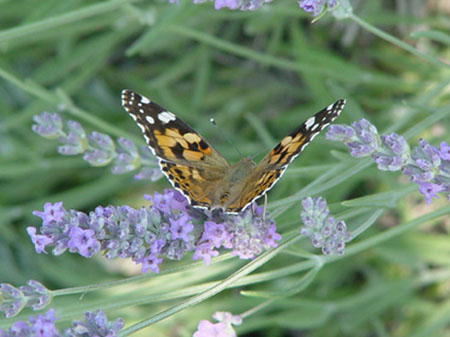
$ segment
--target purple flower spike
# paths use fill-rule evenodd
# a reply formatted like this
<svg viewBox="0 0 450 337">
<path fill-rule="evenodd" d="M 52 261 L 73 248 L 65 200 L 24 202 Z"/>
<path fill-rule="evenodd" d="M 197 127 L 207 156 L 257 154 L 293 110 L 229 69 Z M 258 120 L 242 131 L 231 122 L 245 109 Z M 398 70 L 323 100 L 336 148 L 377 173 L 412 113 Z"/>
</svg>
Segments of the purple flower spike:
<svg viewBox="0 0 450 337">
<path fill-rule="evenodd" d="M 217 10 L 221 8 L 226 7 L 232 10 L 234 10 L 238 8 L 239 6 L 239 1 L 237 0 L 215 0 L 214 3 L 215 9 Z"/>
<path fill-rule="evenodd" d="M 95 313 L 87 312 L 85 314 L 85 321 L 74 321 L 71 327 L 66 329 L 62 333 L 56 328 L 55 323 L 56 319 L 54 313 L 54 309 L 50 309 L 44 314 L 29 317 L 28 322 L 20 321 L 14 323 L 7 331 L 0 329 L 0 337 L 73 337 L 92 336 L 99 337 L 117 337 L 119 330 L 121 330 L 124 324 L 123 320 L 119 318 L 112 322 L 108 321 L 107 317 L 103 311 L 99 310 Z"/>
<path fill-rule="evenodd" d="M 20 291 L 24 294 L 27 300 L 26 307 L 32 307 L 32 309 L 36 311 L 42 309 L 46 306 L 51 302 L 52 296 L 51 292 L 39 282 L 34 280 L 28 280 L 26 286 L 19 287 Z"/>
<path fill-rule="evenodd" d="M 435 194 L 442 191 L 443 187 L 439 185 L 432 183 L 419 183 L 419 192 L 424 195 L 425 199 L 428 204 L 431 203 L 433 197 L 437 198 L 439 197 Z"/>
<path fill-rule="evenodd" d="M 410 156 L 410 150 L 408 145 L 403 137 L 395 133 L 390 134 L 392 135 L 382 135 L 381 138 L 382 143 L 382 147 L 375 152 L 372 156 L 372 158 L 376 163 L 379 169 L 382 170 L 396 171 L 399 170 L 406 165 L 409 160 Z"/>
<path fill-rule="evenodd" d="M 46 250 L 45 252 L 45 247 L 48 245 L 53 243 L 52 239 L 44 235 L 36 235 L 36 228 L 32 227 L 27 227 L 27 232 L 29 235 L 35 247 L 36 254 L 37 253 L 43 253 L 47 254 Z"/>
<path fill-rule="evenodd" d="M 84 153 L 83 159 L 93 166 L 104 166 L 110 163 L 116 155 L 114 142 L 112 140 L 108 135 L 93 131 L 88 137 L 89 141 L 90 148 Z"/>
<path fill-rule="evenodd" d="M 155 181 L 159 180 L 162 176 L 162 171 L 158 168 L 143 167 L 138 173 L 134 175 L 134 178 L 138 180 L 146 180 Z M 117 173 L 115 172 L 113 171 L 113 173 Z"/>
<path fill-rule="evenodd" d="M 33 211 L 32 214 L 42 218 L 44 226 L 45 225 L 47 225 L 53 222 L 59 222 L 63 220 L 65 216 L 66 212 L 63 206 L 62 207 L 62 202 L 58 202 L 53 204 L 49 203 L 45 203 L 44 206 L 44 210 L 43 212 L 37 211 Z"/>
<path fill-rule="evenodd" d="M 50 309 L 48 312 L 43 315 L 38 315 L 33 317 L 33 316 L 28 319 L 31 324 L 30 330 L 31 332 L 31 336 L 41 337 L 45 337 L 50 336 L 48 337 L 58 336 L 59 332 L 55 326 L 54 322 L 57 320 L 54 316 L 54 310 Z"/>
<path fill-rule="evenodd" d="M 216 250 L 214 250 L 214 244 L 210 241 L 205 241 L 201 243 L 196 246 L 193 256 L 193 260 L 197 260 L 202 259 L 204 264 L 209 267 L 211 260 L 211 258 L 219 255 L 219 252 Z"/>
<path fill-rule="evenodd" d="M 70 229 L 69 236 L 70 238 L 68 244 L 69 250 L 72 252 L 77 252 L 84 257 L 89 258 L 97 252 L 99 251 L 100 247 L 100 243 L 95 237 L 95 232 L 91 229 L 84 229 L 75 226 Z"/>
<path fill-rule="evenodd" d="M 347 0 L 297 0 L 300 8 L 307 12 L 313 13 L 313 16 L 318 16 L 323 13 L 325 9 L 333 12 L 333 15 L 339 18 L 343 18 L 345 13 L 351 11 L 351 7 Z M 338 9 L 338 3 L 344 9 L 343 13 L 336 13 L 336 9 Z"/>
<path fill-rule="evenodd" d="M 233 315 L 228 312 L 216 312 L 213 316 L 214 319 L 218 321 L 218 323 L 213 323 L 209 321 L 205 320 L 200 321 L 198 325 L 197 330 L 193 335 L 193 337 L 214 337 L 212 336 L 221 337 L 236 337 L 237 335 L 232 325 L 240 325 L 242 322 L 242 318 L 237 315 Z"/>
<path fill-rule="evenodd" d="M 358 158 L 368 156 L 377 151 L 381 142 L 376 127 L 363 118 L 359 122 L 352 122 L 351 126 L 343 125 L 331 125 L 326 134 L 326 138 L 330 140 L 340 141 L 344 142 L 349 149 L 351 155 Z"/>
<path fill-rule="evenodd" d="M 132 171 L 137 168 L 141 165 L 141 161 L 136 147 L 134 143 L 128 139 L 120 137 L 118 140 L 119 147 L 117 150 L 117 156 L 115 161 L 115 165 L 113 166 L 111 170 L 113 174 L 119 174 Z"/>
<path fill-rule="evenodd" d="M 85 152 L 86 148 L 87 148 L 88 144 L 87 138 L 84 130 L 82 126 L 77 122 L 69 120 L 66 124 L 69 131 L 67 134 L 58 137 L 59 141 L 65 145 L 58 147 L 58 152 L 63 155 L 74 155 L 79 154 Z"/>
<path fill-rule="evenodd" d="M 424 169 L 429 168 L 435 166 L 439 166 L 441 161 L 438 150 L 434 146 L 430 145 L 427 141 L 423 139 L 419 139 L 419 145 L 413 151 L 412 157 L 416 162 L 419 167 L 424 167 Z"/>
<path fill-rule="evenodd" d="M 54 113 L 43 112 L 42 114 L 33 116 L 33 120 L 36 124 L 32 125 L 32 130 L 41 136 L 46 138 L 53 139 L 57 138 L 58 136 L 62 135 L 62 128 L 63 126 L 61 118 L 58 114 Z"/>
<path fill-rule="evenodd" d="M 6 318 L 14 317 L 16 315 L 26 306 L 27 302 L 26 298 L 23 292 L 19 289 L 18 289 L 11 285 L 3 282 L 0 286 L 0 300 L 1 298 L 0 307 L 0 311 L 4 313 Z"/>
<path fill-rule="evenodd" d="M 326 139 L 330 140 L 335 141 L 349 142 L 353 140 L 356 140 L 356 135 L 354 129 L 347 125 L 344 125 L 336 124 L 334 125 L 330 125 L 325 135 Z"/>
<path fill-rule="evenodd" d="M 162 261 L 162 258 L 158 258 L 157 256 L 153 255 L 149 255 L 139 260 L 141 261 L 136 261 L 142 264 L 141 269 L 142 273 L 146 273 L 149 270 L 155 273 L 159 273 L 159 265 Z"/>
<path fill-rule="evenodd" d="M 388 148 L 393 154 L 397 155 L 401 155 L 408 154 L 410 151 L 408 144 L 407 144 L 405 139 L 401 136 L 395 133 L 393 133 L 389 135 L 383 135 L 381 136 L 382 144 Z"/>
<path fill-rule="evenodd" d="M 174 219 L 170 219 L 170 227 L 171 239 L 174 240 L 180 239 L 186 242 L 190 242 L 189 241 L 188 233 L 192 231 L 194 227 L 191 222 L 190 224 L 191 218 L 186 214 L 175 220 Z"/>
<path fill-rule="evenodd" d="M 324 255 L 342 255 L 345 250 L 345 242 L 349 242 L 352 238 L 352 234 L 347 230 L 345 222 L 341 221 L 336 223 L 333 217 L 329 215 L 329 211 L 326 206 L 326 202 L 324 198 L 311 198 L 309 197 L 302 200 L 302 204 L 305 210 L 301 212 L 301 220 L 307 219 L 308 221 L 304 226 L 300 228 L 300 233 L 310 238 L 312 243 L 315 248 L 321 248 Z"/>
<path fill-rule="evenodd" d="M 97 310 L 96 313 L 86 312 L 84 316 L 85 316 L 85 321 L 75 321 L 71 328 L 64 330 L 64 336 L 84 336 L 107 337 L 116 337 L 118 331 L 122 328 L 124 323 L 120 317 L 113 322 L 109 322 L 105 314 L 102 310 Z"/>
<path fill-rule="evenodd" d="M 317 16 L 323 12 L 325 4 L 325 0 L 298 0 L 299 7 L 305 11 L 311 13 L 312 13 L 313 16 Z"/>
<path fill-rule="evenodd" d="M 211 258 L 218 255 L 217 247 L 231 249 L 233 254 L 245 259 L 252 258 L 266 249 L 277 246 L 276 241 L 281 239 L 272 220 L 264 213 L 263 208 L 254 205 L 238 215 L 231 215 L 220 212 L 204 213 L 191 207 L 186 199 L 180 192 L 173 190 L 165 190 L 162 194 L 158 193 L 145 197 L 153 203 L 146 208 L 136 209 L 128 206 L 114 207 L 98 207 L 88 215 L 74 210 L 66 211 L 61 204 L 46 204 L 44 212 L 34 212 L 44 220 L 41 229 L 42 236 L 36 236 L 36 228 L 29 231 L 39 252 L 49 244 L 54 245 L 53 254 L 59 254 L 68 249 L 85 257 L 90 257 L 100 250 L 104 250 L 104 255 L 109 259 L 118 257 L 129 258 L 142 265 L 142 271 L 158 272 L 163 258 L 178 260 L 188 251 L 194 251 L 194 259 L 202 259 L 207 265 Z M 201 231 L 201 225 L 205 227 L 202 235 Z"/>
<path fill-rule="evenodd" d="M 450 145 L 445 142 L 442 142 L 440 145 L 440 149 L 438 152 L 439 157 L 440 155 L 441 160 L 445 160 L 450 161 Z"/>
</svg>

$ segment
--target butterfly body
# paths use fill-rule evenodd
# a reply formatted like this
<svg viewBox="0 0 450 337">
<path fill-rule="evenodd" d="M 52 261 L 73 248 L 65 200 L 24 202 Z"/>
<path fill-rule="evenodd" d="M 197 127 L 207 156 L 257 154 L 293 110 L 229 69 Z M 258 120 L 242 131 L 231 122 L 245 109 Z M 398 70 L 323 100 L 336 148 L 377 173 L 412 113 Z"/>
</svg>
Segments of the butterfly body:
<svg viewBox="0 0 450 337">
<path fill-rule="evenodd" d="M 209 209 L 215 209 L 219 208 L 229 213 L 236 213 L 246 208 L 250 203 L 264 194 L 275 184 L 284 172 L 288 165 L 320 131 L 337 117 L 343 108 L 345 101 L 340 99 L 314 115 L 288 135 L 265 156 L 257 166 L 250 158 L 244 158 L 232 165 L 210 145 L 194 130 L 171 113 L 143 96 L 125 89 L 122 93 L 122 105 L 142 130 L 146 142 L 158 158 L 161 169 L 173 186 L 184 194 L 189 200 L 192 206 Z"/>
</svg>

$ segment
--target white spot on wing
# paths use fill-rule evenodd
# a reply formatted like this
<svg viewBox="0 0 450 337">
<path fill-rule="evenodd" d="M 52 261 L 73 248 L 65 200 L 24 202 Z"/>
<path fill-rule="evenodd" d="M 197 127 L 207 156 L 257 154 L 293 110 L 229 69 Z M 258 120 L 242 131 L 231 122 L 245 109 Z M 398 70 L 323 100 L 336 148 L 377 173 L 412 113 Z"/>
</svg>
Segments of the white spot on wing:
<svg viewBox="0 0 450 337">
<path fill-rule="evenodd" d="M 326 110 L 328 111 L 332 111 L 333 109 L 334 103 L 332 104 L 330 104 L 327 108 Z"/>
<path fill-rule="evenodd" d="M 146 120 L 151 124 L 154 124 L 155 122 L 155 120 L 150 116 L 146 116 Z"/>
<path fill-rule="evenodd" d="M 145 135 L 146 128 L 145 127 L 145 126 L 139 123 L 137 124 L 138 126 Z"/>
<path fill-rule="evenodd" d="M 308 129 L 315 123 L 315 117 L 313 117 L 315 116 L 311 117 L 307 120 L 305 124 L 307 130 Z"/>
<path fill-rule="evenodd" d="M 141 98 L 140 102 L 144 104 L 149 104 L 150 102 L 150 100 L 144 96 L 141 96 Z"/>
<path fill-rule="evenodd" d="M 176 116 L 172 113 L 167 111 L 163 111 L 165 112 L 161 112 L 158 116 L 158 119 L 164 124 L 166 124 L 172 121 L 176 120 Z"/>
</svg>

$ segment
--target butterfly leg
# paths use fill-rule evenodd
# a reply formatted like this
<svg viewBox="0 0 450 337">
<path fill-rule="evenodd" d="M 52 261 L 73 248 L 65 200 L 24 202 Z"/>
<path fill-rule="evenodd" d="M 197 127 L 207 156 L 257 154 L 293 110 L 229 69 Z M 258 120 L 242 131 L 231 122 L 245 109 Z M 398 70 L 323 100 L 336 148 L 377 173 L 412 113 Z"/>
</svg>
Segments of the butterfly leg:
<svg viewBox="0 0 450 337">
<path fill-rule="evenodd" d="M 264 201 L 263 216 L 263 223 L 265 223 L 265 219 L 267 206 L 267 194 L 264 194 Z"/>
</svg>

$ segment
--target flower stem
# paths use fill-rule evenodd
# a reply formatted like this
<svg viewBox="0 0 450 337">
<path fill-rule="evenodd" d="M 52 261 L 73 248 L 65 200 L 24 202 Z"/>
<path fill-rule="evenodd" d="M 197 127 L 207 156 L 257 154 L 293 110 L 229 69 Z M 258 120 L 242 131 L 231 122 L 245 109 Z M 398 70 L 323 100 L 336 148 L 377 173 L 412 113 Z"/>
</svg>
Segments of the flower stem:
<svg viewBox="0 0 450 337">
<path fill-rule="evenodd" d="M 450 64 L 448 64 L 430 55 L 423 53 L 412 46 L 389 34 L 381 30 L 360 18 L 352 13 L 349 14 L 349 18 L 358 24 L 362 27 L 376 35 L 381 38 L 421 58 L 427 61 L 433 65 L 437 67 L 441 67 L 450 68 Z"/>
<path fill-rule="evenodd" d="M 119 332 L 118 337 L 128 336 L 152 324 L 162 320 L 182 310 L 195 305 L 217 294 L 226 289 L 231 285 L 270 260 L 277 255 L 280 251 L 301 238 L 301 235 L 294 235 L 285 241 L 277 247 L 266 252 L 250 262 L 230 276 L 225 279 L 221 282 L 202 293 L 192 297 L 173 306 L 147 319 L 137 323 Z"/>
</svg>

